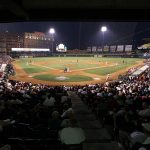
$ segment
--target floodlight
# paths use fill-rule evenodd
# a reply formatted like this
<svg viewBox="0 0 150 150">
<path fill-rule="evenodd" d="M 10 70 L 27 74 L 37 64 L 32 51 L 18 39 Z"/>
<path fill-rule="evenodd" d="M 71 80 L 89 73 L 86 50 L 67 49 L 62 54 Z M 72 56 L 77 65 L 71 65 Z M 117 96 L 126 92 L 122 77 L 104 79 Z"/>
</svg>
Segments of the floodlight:
<svg viewBox="0 0 150 150">
<path fill-rule="evenodd" d="M 103 32 L 107 31 L 107 27 L 106 26 L 102 26 L 101 29 L 102 33 Z"/>
<path fill-rule="evenodd" d="M 50 28 L 49 33 L 51 34 L 55 34 L 55 29 L 54 28 Z"/>
</svg>

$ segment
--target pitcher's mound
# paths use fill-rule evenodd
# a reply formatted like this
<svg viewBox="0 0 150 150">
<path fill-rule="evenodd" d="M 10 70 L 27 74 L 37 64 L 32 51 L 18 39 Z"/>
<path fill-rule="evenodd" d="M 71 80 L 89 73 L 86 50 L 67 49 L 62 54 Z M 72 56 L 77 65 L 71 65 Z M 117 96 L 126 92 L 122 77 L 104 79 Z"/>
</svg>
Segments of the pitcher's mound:
<svg viewBox="0 0 150 150">
<path fill-rule="evenodd" d="M 92 78 L 95 80 L 100 80 L 100 78 Z"/>
<path fill-rule="evenodd" d="M 56 80 L 61 80 L 62 81 L 70 79 L 69 78 L 64 76 L 63 76 L 56 77 Z"/>
</svg>

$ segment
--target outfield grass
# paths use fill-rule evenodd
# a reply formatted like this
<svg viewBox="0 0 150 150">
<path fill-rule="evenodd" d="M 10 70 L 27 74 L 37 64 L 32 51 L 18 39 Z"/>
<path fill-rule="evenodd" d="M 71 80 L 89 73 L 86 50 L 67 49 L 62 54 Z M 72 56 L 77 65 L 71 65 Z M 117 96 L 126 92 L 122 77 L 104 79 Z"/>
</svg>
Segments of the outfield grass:
<svg viewBox="0 0 150 150">
<path fill-rule="evenodd" d="M 40 67 L 30 64 L 27 64 L 27 61 L 25 60 L 21 60 L 21 61 L 17 63 L 23 68 L 25 72 L 29 74 L 41 72 L 47 71 L 50 69 L 46 68 Z"/>
<path fill-rule="evenodd" d="M 85 72 L 98 75 L 105 75 L 113 73 L 126 68 L 135 64 L 135 62 L 130 61 L 130 62 L 125 63 L 127 64 L 123 64 L 121 63 L 116 66 L 108 67 L 106 67 L 94 69 L 85 70 L 84 72 Z"/>
<path fill-rule="evenodd" d="M 53 81 L 57 82 L 55 81 L 60 82 L 78 82 L 85 81 L 89 81 L 93 80 L 93 78 L 86 76 L 79 75 L 75 75 L 65 76 L 68 78 L 65 80 L 60 80 L 56 78 L 60 76 L 57 76 L 49 74 L 45 74 L 43 75 L 37 75 L 33 77 L 36 79 L 47 81 Z"/>
<path fill-rule="evenodd" d="M 135 62 L 141 59 L 131 58 L 106 58 L 88 57 L 41 57 L 39 58 L 26 58 L 20 59 L 19 65 L 28 73 L 33 73 L 46 71 L 50 68 L 60 69 L 62 70 L 66 67 L 68 67 L 72 70 L 76 69 L 80 69 L 93 68 L 98 66 L 99 61 L 102 62 L 115 63 L 122 63 L 123 60 L 126 60 L 124 61 L 129 63 L 127 64 L 132 64 L 130 65 L 137 63 Z M 32 65 L 27 65 L 27 61 L 28 63 L 30 59 L 34 61 L 35 65 L 37 61 L 38 62 L 45 62 L 47 63 L 42 66 L 49 67 L 49 68 L 40 67 Z M 78 64 L 77 62 L 78 59 Z"/>
<path fill-rule="evenodd" d="M 87 76 L 83 76 L 77 73 L 78 74 L 67 74 L 67 77 L 70 79 L 60 80 L 56 79 L 57 76 L 63 76 L 63 71 L 60 74 L 60 70 L 65 70 L 64 69 L 65 67 L 69 67 L 71 71 L 72 70 L 85 69 L 84 72 L 87 73 L 99 75 L 104 76 L 108 74 L 110 74 L 134 65 L 139 61 L 143 59 L 133 58 L 109 58 L 105 57 L 101 58 L 93 57 L 41 57 L 39 58 L 27 58 L 19 59 L 19 61 L 17 61 L 17 64 L 21 66 L 27 74 L 38 73 L 39 73 L 38 75 L 32 77 L 41 80 L 49 81 L 62 82 L 75 82 L 90 81 L 94 79 L 92 78 Z M 55 69 L 56 69 L 55 72 L 56 74 L 57 69 L 58 69 L 59 75 L 55 74 L 56 75 L 52 74 L 40 74 L 41 73 L 44 72 L 51 70 L 52 68 Z M 106 61 L 109 64 L 113 65 L 118 64 L 115 66 L 109 67 L 111 66 L 105 67 L 101 66 L 102 62 L 103 62 L 104 65 Z M 28 64 L 29 61 L 32 60 L 33 64 Z M 95 69 L 94 70 L 95 67 L 100 67 Z M 123 63 L 123 59 L 124 61 L 126 63 Z M 93 68 L 94 69 L 89 69 L 89 68 Z M 78 63 L 77 61 L 78 59 Z"/>
</svg>

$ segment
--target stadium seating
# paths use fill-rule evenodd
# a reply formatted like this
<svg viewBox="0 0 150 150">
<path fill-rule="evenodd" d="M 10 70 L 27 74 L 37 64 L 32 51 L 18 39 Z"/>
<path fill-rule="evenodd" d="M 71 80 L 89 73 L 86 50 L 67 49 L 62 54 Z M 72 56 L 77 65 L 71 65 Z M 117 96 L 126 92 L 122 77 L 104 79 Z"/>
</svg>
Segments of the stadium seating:
<svg viewBox="0 0 150 150">
<path fill-rule="evenodd" d="M 10 144 L 13 149 L 23 150 L 32 149 L 53 149 L 57 150 L 62 146 L 58 138 L 58 132 L 64 127 L 60 124 L 66 119 L 71 119 L 75 116 L 70 112 L 72 106 L 71 99 L 67 94 L 69 90 L 76 92 L 80 96 L 82 101 L 88 106 L 100 121 L 104 125 L 102 127 L 110 125 L 112 129 L 112 134 L 114 139 L 122 143 L 126 148 L 131 147 L 130 142 L 132 141 L 125 141 L 126 138 L 123 138 L 125 134 L 130 138 L 130 134 L 136 130 L 143 132 L 142 123 L 146 123 L 150 122 L 150 94 L 149 96 L 150 88 L 150 70 L 148 67 L 146 70 L 137 76 L 130 78 L 131 70 L 124 76 L 118 80 L 111 82 L 107 82 L 103 84 L 99 84 L 80 86 L 64 86 L 51 86 L 40 84 L 33 84 L 29 82 L 25 82 L 10 80 L 7 78 L 2 79 L 0 82 L 0 129 L 1 127 L 0 135 L 1 141 L 0 145 L 6 144 Z M 10 58 L 4 59 L 8 63 L 6 71 L 6 74 L 10 74 L 14 68 L 9 63 Z M 81 145 L 72 145 L 67 147 L 67 148 L 76 150 L 81 149 Z M 144 63 L 149 65 L 149 59 Z"/>
</svg>

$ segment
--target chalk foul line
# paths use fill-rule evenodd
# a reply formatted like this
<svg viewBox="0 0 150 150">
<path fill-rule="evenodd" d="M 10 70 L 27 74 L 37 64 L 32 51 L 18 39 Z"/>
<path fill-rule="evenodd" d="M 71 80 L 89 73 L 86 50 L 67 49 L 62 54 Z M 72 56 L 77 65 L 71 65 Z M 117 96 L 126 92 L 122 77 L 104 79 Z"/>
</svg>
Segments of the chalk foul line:
<svg viewBox="0 0 150 150">
<path fill-rule="evenodd" d="M 116 66 L 116 64 L 114 65 L 105 66 L 99 67 L 92 67 L 88 68 L 78 69 L 71 70 L 71 72 L 81 71 L 93 69 L 103 68 L 107 67 L 111 67 Z M 47 68 L 53 70 L 62 71 L 62 70 L 50 67 L 42 65 L 33 64 L 31 64 L 35 66 Z"/>
</svg>

